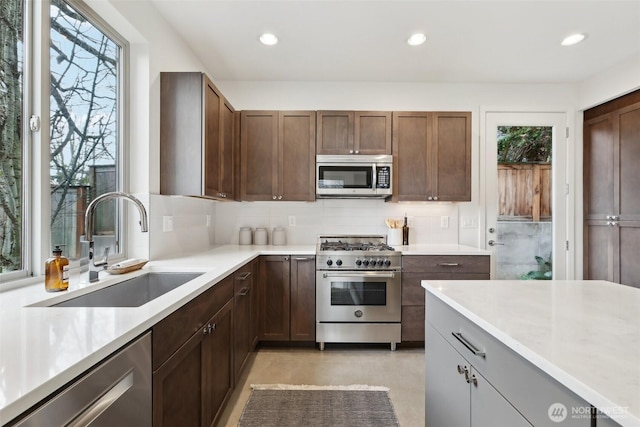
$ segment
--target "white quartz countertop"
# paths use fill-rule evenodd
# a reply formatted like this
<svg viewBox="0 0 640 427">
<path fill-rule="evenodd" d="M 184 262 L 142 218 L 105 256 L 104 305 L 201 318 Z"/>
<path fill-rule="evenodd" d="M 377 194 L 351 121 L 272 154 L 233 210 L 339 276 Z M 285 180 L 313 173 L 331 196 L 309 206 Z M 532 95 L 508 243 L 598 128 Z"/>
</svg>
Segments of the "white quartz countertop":
<svg viewBox="0 0 640 427">
<path fill-rule="evenodd" d="M 258 246 L 225 245 L 202 252 L 149 262 L 142 270 L 122 275 L 100 274 L 100 282 L 93 284 L 82 283 L 84 276 L 72 275 L 68 292 L 48 293 L 44 290 L 44 279 L 35 284 L 0 292 L 0 425 L 4 425 L 124 345 L 149 329 L 159 321 L 258 255 L 315 255 L 316 245 Z M 130 308 L 57 308 L 48 306 L 142 274 L 149 271 L 204 272 L 201 276 L 140 307 Z M 396 248 L 406 254 L 479 254 L 485 252 L 461 245 L 411 245 Z"/>
<path fill-rule="evenodd" d="M 623 426 L 640 426 L 640 289 L 602 281 L 425 281 L 421 283 L 428 292 L 427 298 L 436 296 L 592 405 L 600 409 Z"/>
</svg>

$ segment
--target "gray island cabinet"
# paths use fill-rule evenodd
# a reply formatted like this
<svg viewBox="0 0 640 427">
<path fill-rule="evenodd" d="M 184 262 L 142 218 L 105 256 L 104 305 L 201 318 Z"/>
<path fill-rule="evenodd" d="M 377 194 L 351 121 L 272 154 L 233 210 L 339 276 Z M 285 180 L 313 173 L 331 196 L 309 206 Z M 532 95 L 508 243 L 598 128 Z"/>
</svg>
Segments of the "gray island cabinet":
<svg viewBox="0 0 640 427">
<path fill-rule="evenodd" d="M 604 281 L 548 281 L 543 282 L 503 281 L 425 281 L 421 285 L 426 289 L 425 324 L 425 425 L 429 427 L 483 426 L 640 426 L 640 368 L 632 360 L 638 360 L 640 333 L 638 322 L 631 319 L 640 306 L 640 290 Z"/>
</svg>

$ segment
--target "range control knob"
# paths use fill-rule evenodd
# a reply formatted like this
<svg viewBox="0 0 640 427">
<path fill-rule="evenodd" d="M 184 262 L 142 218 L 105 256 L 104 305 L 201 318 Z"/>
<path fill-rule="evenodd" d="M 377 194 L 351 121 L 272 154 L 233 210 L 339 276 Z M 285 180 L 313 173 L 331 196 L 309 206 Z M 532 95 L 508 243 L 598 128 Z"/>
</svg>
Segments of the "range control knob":
<svg viewBox="0 0 640 427">
<path fill-rule="evenodd" d="M 362 264 L 362 260 L 360 259 L 356 259 L 355 263 L 357 266 L 361 266 Z"/>
<path fill-rule="evenodd" d="M 384 265 L 387 267 L 389 267 L 391 265 L 391 261 L 389 259 L 385 259 L 384 261 Z"/>
<path fill-rule="evenodd" d="M 377 265 L 380 266 L 382 266 L 384 261 L 382 259 L 378 259 L 377 261 Z"/>
<path fill-rule="evenodd" d="M 334 263 L 333 262 L 331 259 L 328 259 L 326 262 L 327 265 L 330 266 Z"/>
<path fill-rule="evenodd" d="M 338 259 L 337 261 L 336 259 L 336 264 L 337 266 L 341 266 L 343 262 L 341 261 L 343 260 Z"/>
<path fill-rule="evenodd" d="M 369 265 L 369 261 L 368 259 L 364 259 L 362 262 L 365 267 Z"/>
</svg>

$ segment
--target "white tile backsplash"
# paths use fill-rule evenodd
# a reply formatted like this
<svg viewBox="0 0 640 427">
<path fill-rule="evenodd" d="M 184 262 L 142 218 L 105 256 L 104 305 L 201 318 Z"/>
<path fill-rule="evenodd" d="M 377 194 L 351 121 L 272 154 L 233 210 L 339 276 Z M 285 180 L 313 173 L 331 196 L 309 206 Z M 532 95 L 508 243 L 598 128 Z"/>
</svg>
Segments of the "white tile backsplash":
<svg viewBox="0 0 640 427">
<path fill-rule="evenodd" d="M 438 243 L 443 244 L 458 244 L 458 205 L 454 203 L 389 203 L 382 200 L 354 199 L 324 199 L 313 202 L 221 202 L 189 197 L 165 196 L 150 194 L 149 199 L 149 259 L 158 259 L 177 254 L 205 250 L 216 244 L 238 244 L 240 227 L 266 227 L 269 231 L 269 243 L 273 227 L 285 227 L 287 244 L 298 245 L 314 245 L 321 234 L 387 234 L 386 218 L 402 219 L 407 214 L 410 230 L 410 244 Z M 162 216 L 173 216 L 173 231 L 163 232 Z M 441 216 L 447 216 L 450 225 L 446 228 L 441 228 Z M 289 216 L 295 216 L 295 226 L 289 226 Z M 211 225 L 207 228 L 206 221 L 207 214 L 211 216 Z"/>
</svg>

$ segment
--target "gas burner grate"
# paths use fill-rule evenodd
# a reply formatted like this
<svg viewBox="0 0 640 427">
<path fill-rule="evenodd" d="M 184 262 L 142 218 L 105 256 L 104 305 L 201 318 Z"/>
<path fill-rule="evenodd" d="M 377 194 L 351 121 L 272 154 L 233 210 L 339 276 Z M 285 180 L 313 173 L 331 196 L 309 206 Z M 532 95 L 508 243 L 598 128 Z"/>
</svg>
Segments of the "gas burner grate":
<svg viewBox="0 0 640 427">
<path fill-rule="evenodd" d="M 364 242 L 354 243 L 350 243 L 339 241 L 334 241 L 332 242 L 326 241 L 321 243 L 320 250 L 325 251 L 395 251 L 395 249 L 391 247 L 384 243 L 374 243 Z"/>
</svg>

